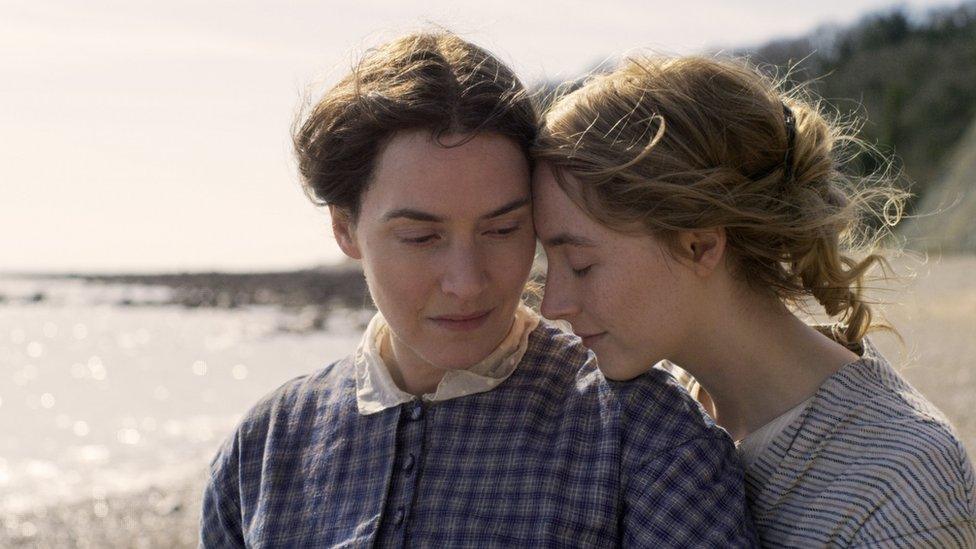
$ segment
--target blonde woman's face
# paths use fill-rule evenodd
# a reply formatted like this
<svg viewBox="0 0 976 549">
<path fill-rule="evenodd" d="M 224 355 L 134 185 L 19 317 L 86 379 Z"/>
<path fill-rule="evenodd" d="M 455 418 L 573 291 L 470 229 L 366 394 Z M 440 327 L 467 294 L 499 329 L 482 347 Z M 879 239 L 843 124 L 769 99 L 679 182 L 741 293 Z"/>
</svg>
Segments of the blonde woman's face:
<svg viewBox="0 0 976 549">
<path fill-rule="evenodd" d="M 541 308 L 544 317 L 568 321 L 586 346 L 595 352 L 600 368 L 608 379 L 627 380 L 644 373 L 660 360 L 673 357 L 691 334 L 688 301 L 694 298 L 689 269 L 670 257 L 664 243 L 650 236 L 617 232 L 588 217 L 561 189 L 548 166 L 543 163 L 537 167 L 533 182 L 534 225 L 547 254 L 548 266 L 545 293 Z M 567 174 L 568 183 L 576 184 L 575 180 Z"/>
</svg>

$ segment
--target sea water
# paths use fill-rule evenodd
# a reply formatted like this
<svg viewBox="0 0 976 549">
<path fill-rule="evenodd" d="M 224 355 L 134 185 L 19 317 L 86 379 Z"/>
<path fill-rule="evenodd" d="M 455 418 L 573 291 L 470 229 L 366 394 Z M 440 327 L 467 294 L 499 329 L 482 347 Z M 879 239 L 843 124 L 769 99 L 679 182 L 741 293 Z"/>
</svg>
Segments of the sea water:
<svg viewBox="0 0 976 549">
<path fill-rule="evenodd" d="M 170 294 L 167 288 L 88 284 L 78 281 L 0 278 L 0 453 L 0 515 L 71 501 L 142 489 L 200 475 L 218 447 L 251 405 L 287 380 L 314 371 L 353 351 L 360 337 L 363 312 L 335 316 L 327 331 L 298 334 L 281 331 L 289 314 L 274 307 L 235 309 L 192 309 L 166 304 Z M 134 307 L 117 305 L 124 302 L 150 303 Z"/>
</svg>

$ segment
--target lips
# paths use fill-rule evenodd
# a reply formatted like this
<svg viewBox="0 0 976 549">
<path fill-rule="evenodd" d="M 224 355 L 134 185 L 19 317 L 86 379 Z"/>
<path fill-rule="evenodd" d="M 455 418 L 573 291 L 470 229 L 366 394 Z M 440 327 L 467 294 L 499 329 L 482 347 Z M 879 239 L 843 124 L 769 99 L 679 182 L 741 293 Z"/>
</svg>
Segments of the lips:
<svg viewBox="0 0 976 549">
<path fill-rule="evenodd" d="M 600 333 L 585 334 L 581 334 L 577 333 L 576 335 L 581 338 L 582 342 L 586 347 L 591 348 L 593 344 L 599 341 L 607 332 L 598 332 Z"/>
<path fill-rule="evenodd" d="M 489 309 L 471 313 L 441 315 L 428 318 L 435 324 L 442 328 L 453 331 L 469 331 L 477 329 L 485 323 L 494 309 Z"/>
</svg>

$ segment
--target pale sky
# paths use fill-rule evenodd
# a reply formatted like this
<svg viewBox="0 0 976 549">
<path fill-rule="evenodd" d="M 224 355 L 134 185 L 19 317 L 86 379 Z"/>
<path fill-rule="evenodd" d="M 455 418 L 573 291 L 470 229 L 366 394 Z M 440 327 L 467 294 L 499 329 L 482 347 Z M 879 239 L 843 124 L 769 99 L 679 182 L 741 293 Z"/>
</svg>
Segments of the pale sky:
<svg viewBox="0 0 976 549">
<path fill-rule="evenodd" d="M 320 91 L 348 69 L 362 50 L 401 33 L 434 22 L 488 48 L 510 63 L 528 84 L 544 79 L 572 78 L 598 61 L 638 47 L 676 53 L 759 44 L 773 38 L 798 36 L 826 23 L 848 23 L 873 10 L 894 5 L 887 0 L 822 0 L 789 7 L 783 1 L 655 1 L 584 2 L 565 0 L 470 2 L 459 0 L 396 3 L 367 0 L 336 2 L 81 0 L 71 2 L 0 0 L 0 271 L 137 271 L 286 269 L 335 262 L 341 255 L 332 239 L 327 214 L 312 207 L 300 189 L 290 151 L 288 130 L 304 89 L 317 83 Z M 916 9 L 959 2 L 917 0 L 900 3 Z"/>
</svg>

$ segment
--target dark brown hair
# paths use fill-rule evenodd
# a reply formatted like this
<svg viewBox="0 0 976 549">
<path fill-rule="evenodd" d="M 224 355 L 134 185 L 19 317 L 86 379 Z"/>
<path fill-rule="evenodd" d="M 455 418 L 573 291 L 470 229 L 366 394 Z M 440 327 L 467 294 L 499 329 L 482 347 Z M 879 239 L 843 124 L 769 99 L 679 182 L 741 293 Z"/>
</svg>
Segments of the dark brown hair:
<svg viewBox="0 0 976 549">
<path fill-rule="evenodd" d="M 799 306 L 808 295 L 816 299 L 830 316 L 840 316 L 845 343 L 858 343 L 872 324 L 872 312 L 863 295 L 865 274 L 885 258 L 872 250 L 900 216 L 905 194 L 894 189 L 888 176 L 857 177 L 845 170 L 845 163 L 863 147 L 850 125 L 833 122 L 815 102 L 803 99 L 802 89 L 783 94 L 780 85 L 743 61 L 692 56 L 675 58 L 657 57 L 631 59 L 610 74 L 591 77 L 580 89 L 559 99 L 547 114 L 533 154 L 551 165 L 563 189 L 593 218 L 620 231 L 637 227 L 672 244 L 678 231 L 724 227 L 731 270 L 754 288 L 770 291 L 783 300 Z M 578 189 L 567 184 L 566 172 L 579 182 Z M 877 218 L 876 225 L 864 224 L 865 216 Z"/>
<path fill-rule="evenodd" d="M 538 126 L 537 110 L 522 84 L 511 69 L 487 51 L 447 32 L 427 32 L 408 35 L 369 50 L 352 72 L 333 87 L 315 104 L 300 114 L 294 126 L 293 141 L 306 194 L 315 204 L 336 206 L 356 219 L 362 197 L 384 144 L 398 131 L 429 128 L 433 139 L 444 146 L 456 146 L 461 143 L 444 144 L 439 138 L 448 134 L 466 134 L 469 138 L 479 132 L 493 132 L 510 138 L 528 154 Z"/>
</svg>

